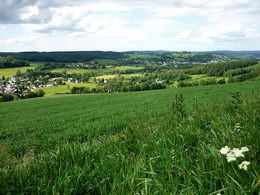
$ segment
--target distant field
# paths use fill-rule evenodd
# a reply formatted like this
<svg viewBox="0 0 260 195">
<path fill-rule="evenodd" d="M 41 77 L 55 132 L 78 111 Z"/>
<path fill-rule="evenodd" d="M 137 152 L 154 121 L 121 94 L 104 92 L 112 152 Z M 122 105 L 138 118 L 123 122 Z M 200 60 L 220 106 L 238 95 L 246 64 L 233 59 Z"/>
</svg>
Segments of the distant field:
<svg viewBox="0 0 260 195">
<path fill-rule="evenodd" d="M 96 86 L 96 84 L 92 83 L 76 83 L 78 84 L 69 82 L 65 85 L 57 86 L 42 88 L 45 92 L 45 96 L 52 96 L 56 94 L 63 93 L 69 93 L 71 88 L 74 87 L 84 87 L 95 88 Z"/>
<path fill-rule="evenodd" d="M 99 70 L 95 69 L 81 69 L 65 68 L 58 68 L 60 69 L 55 69 L 50 72 L 62 72 L 66 71 L 68 75 L 69 74 L 74 74 L 72 73 L 80 74 L 92 72 L 96 72 Z"/>
<path fill-rule="evenodd" d="M 198 75 L 190 75 L 193 80 L 201 79 L 202 78 L 206 77 L 206 74 L 200 74 Z"/>
<path fill-rule="evenodd" d="M 132 77 L 139 77 L 144 76 L 144 75 L 140 73 L 136 73 L 134 74 L 121 74 L 121 76 L 128 79 Z"/>
<path fill-rule="evenodd" d="M 127 54 L 128 57 L 133 58 L 137 58 L 148 59 L 152 59 L 157 58 L 158 59 L 162 58 L 158 55 L 152 54 Z"/>
<path fill-rule="evenodd" d="M 95 60 L 91 60 L 91 62 L 98 62 L 100 64 L 109 65 L 107 64 L 114 65 L 118 65 L 119 62 L 117 60 L 103 59 L 93 59 Z"/>
<path fill-rule="evenodd" d="M 171 56 L 178 57 L 190 57 L 198 55 L 206 55 L 203 53 L 198 53 L 192 52 L 194 53 L 172 53 Z"/>
<path fill-rule="evenodd" d="M 33 66 L 37 67 L 38 66 L 43 65 L 48 62 L 30 62 L 30 65 Z"/>
<path fill-rule="evenodd" d="M 119 71 L 130 70 L 143 69 L 140 67 L 122 66 L 117 66 L 115 67 L 109 66 L 105 69 L 85 69 L 63 68 L 55 69 L 51 71 L 54 72 L 61 72 L 65 71 L 69 74 L 74 74 L 72 73 L 80 74 L 92 72 L 110 72 Z"/>
<path fill-rule="evenodd" d="M 71 88 L 75 86 L 78 87 L 88 87 L 93 88 L 97 87 L 97 84 L 93 83 L 77 83 L 67 82 L 67 84 L 65 85 L 57 86 L 42 88 L 45 92 L 45 96 L 52 96 L 56 94 L 67 93 L 69 93 Z M 109 79 L 114 78 L 120 76 L 117 74 L 113 75 L 104 75 L 96 77 L 94 78 L 100 79 L 104 78 L 105 79 Z M 138 76 L 142 76 L 142 74 L 135 73 L 137 74 L 122 74 L 120 75 L 127 79 L 128 79 L 132 77 Z"/>
<path fill-rule="evenodd" d="M 119 76 L 121 76 L 128 79 L 132 77 L 139 77 L 144 75 L 140 73 L 135 73 L 137 74 L 125 74 L 117 75 L 119 74 L 113 75 L 103 75 L 95 77 L 95 78 L 99 79 L 103 79 L 101 78 L 106 79 L 110 79 L 115 78 Z"/>
<path fill-rule="evenodd" d="M 192 79 L 192 80 L 196 80 L 199 81 L 205 79 L 214 79 L 219 80 L 227 77 L 222 77 L 210 76 L 205 75 L 207 74 L 202 74 L 200 75 L 190 75 Z"/>
<path fill-rule="evenodd" d="M 120 75 L 114 74 L 116 75 L 103 75 L 95 77 L 97 79 L 103 79 L 101 78 L 106 79 L 110 79 L 118 77 Z"/>
<path fill-rule="evenodd" d="M 36 67 L 27 66 L 29 67 L 22 67 L 12 68 L 0 69 L 0 77 L 4 76 L 6 77 L 10 77 L 15 76 L 15 75 L 18 70 L 22 72 L 21 73 L 27 72 L 25 71 L 28 69 L 33 69 Z"/>
<path fill-rule="evenodd" d="M 118 71 L 131 70 L 138 70 L 143 68 L 141 67 L 137 67 L 127 66 L 123 66 L 109 67 L 109 65 L 107 69 L 104 69 L 109 72 L 115 71 L 120 70 Z"/>
</svg>

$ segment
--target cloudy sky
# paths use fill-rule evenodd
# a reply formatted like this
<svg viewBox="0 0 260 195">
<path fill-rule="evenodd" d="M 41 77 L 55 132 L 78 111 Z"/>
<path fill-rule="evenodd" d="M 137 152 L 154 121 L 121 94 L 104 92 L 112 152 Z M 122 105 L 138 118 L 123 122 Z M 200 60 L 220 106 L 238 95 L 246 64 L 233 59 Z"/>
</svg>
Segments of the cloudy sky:
<svg viewBox="0 0 260 195">
<path fill-rule="evenodd" d="M 0 0 L 0 51 L 33 51 L 104 50 L 122 51 L 133 50 L 186 50 L 190 51 L 201 50 L 260 50 L 260 0 Z"/>
</svg>

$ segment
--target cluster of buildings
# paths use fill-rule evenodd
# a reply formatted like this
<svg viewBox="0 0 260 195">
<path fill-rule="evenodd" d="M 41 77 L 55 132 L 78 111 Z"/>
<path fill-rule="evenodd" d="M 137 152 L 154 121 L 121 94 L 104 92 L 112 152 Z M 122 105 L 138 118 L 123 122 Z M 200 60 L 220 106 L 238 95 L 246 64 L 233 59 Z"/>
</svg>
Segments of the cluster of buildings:
<svg viewBox="0 0 260 195">
<path fill-rule="evenodd" d="M 83 68 L 87 69 L 98 68 L 105 68 L 105 67 L 99 64 L 94 62 L 86 63 L 76 62 L 78 63 L 67 63 L 66 62 L 65 67 L 70 68 Z"/>
<path fill-rule="evenodd" d="M 125 59 L 125 63 L 130 64 L 134 64 L 151 65 L 175 65 L 176 68 L 180 66 L 178 65 L 196 65 L 209 64 L 221 62 L 229 60 L 228 59 L 228 57 L 224 56 L 225 57 L 220 56 L 219 57 L 215 57 L 217 58 L 206 62 L 193 61 L 195 62 L 187 61 L 180 61 L 172 59 L 168 59 L 165 61 L 156 60 L 152 60 L 134 59 Z"/>
<path fill-rule="evenodd" d="M 0 94 L 20 94 L 24 91 L 30 91 L 36 89 L 36 87 L 27 79 L 22 79 L 14 77 L 11 77 L 6 80 L 0 79 Z"/>
<path fill-rule="evenodd" d="M 61 83 L 57 81 L 64 78 L 50 78 L 47 82 L 43 82 L 39 80 L 31 81 L 27 78 L 28 79 L 24 78 L 12 77 L 6 80 L 0 79 L 0 94 L 21 94 L 25 92 L 32 91 L 33 91 L 39 88 L 43 88 L 55 86 L 62 84 Z"/>
</svg>

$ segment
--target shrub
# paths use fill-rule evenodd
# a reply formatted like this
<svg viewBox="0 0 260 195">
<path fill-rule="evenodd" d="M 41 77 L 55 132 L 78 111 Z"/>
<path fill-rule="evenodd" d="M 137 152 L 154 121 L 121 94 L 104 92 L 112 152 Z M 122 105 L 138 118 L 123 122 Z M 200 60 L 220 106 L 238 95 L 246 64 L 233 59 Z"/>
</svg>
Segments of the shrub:
<svg viewBox="0 0 260 195">
<path fill-rule="evenodd" d="M 218 79 L 217 84 L 226 84 L 226 82 L 224 78 L 219 80 Z"/>
<path fill-rule="evenodd" d="M 236 92 L 231 93 L 231 96 L 229 102 L 230 102 L 231 110 L 235 110 L 236 111 L 240 109 L 241 105 L 243 102 L 242 97 L 239 91 L 234 91 Z"/>
<path fill-rule="evenodd" d="M 208 85 L 216 84 L 216 79 L 214 78 L 210 78 L 205 80 L 205 84 Z"/>
<path fill-rule="evenodd" d="M 14 96 L 10 94 L 5 94 L 1 97 L 0 98 L 0 102 L 13 101 L 14 100 Z"/>
<path fill-rule="evenodd" d="M 71 94 L 79 94 L 90 93 L 91 92 L 90 88 L 86 87 L 73 87 L 71 90 Z"/>
<path fill-rule="evenodd" d="M 198 86 L 199 85 L 198 81 L 192 81 L 191 85 L 194 86 Z"/>
<path fill-rule="evenodd" d="M 36 92 L 30 91 L 26 94 L 21 94 L 20 97 L 22 99 L 33 98 L 42 97 L 46 94 L 45 93 L 44 91 L 40 89 L 41 90 L 34 91 Z"/>
<path fill-rule="evenodd" d="M 234 77 L 230 77 L 227 79 L 227 83 L 234 83 L 235 81 Z"/>
<path fill-rule="evenodd" d="M 46 94 L 45 93 L 41 88 L 39 91 L 38 89 L 35 93 L 34 91 L 35 94 L 35 97 L 42 97 Z"/>
<path fill-rule="evenodd" d="M 182 81 L 181 81 L 177 83 L 177 87 L 186 87 L 186 84 Z"/>
<path fill-rule="evenodd" d="M 202 79 L 204 80 L 200 80 L 199 82 L 199 85 L 206 85 L 206 80 Z"/>
</svg>

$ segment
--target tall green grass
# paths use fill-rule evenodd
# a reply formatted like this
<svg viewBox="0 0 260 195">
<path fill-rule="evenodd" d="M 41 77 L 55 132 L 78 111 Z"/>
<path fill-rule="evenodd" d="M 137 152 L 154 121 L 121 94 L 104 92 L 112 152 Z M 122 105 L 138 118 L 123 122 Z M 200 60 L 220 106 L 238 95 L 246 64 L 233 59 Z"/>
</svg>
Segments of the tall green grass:
<svg viewBox="0 0 260 195">
<path fill-rule="evenodd" d="M 0 192 L 4 194 L 29 193 L 55 194 L 59 193 L 66 194 L 218 194 L 246 194 L 259 193 L 257 186 L 259 179 L 259 138 L 260 114 L 259 81 L 224 85 L 204 86 L 118 94 L 102 94 L 53 97 L 10 102 L 1 104 L 0 115 L 1 157 Z M 235 162 L 228 163 L 219 150 L 226 145 L 232 148 L 248 147 L 249 151 L 244 157 Z M 238 169 L 238 165 L 243 159 L 251 162 L 247 171 Z M 173 94 L 183 94 L 184 101 L 176 100 Z M 241 96 L 230 97 L 233 91 L 240 91 Z M 237 122 L 242 127 L 239 132 L 235 128 Z"/>
</svg>

